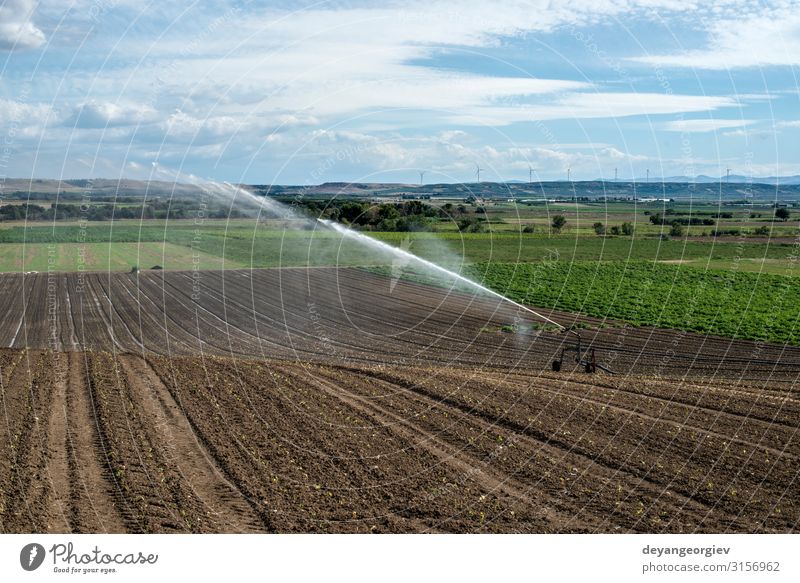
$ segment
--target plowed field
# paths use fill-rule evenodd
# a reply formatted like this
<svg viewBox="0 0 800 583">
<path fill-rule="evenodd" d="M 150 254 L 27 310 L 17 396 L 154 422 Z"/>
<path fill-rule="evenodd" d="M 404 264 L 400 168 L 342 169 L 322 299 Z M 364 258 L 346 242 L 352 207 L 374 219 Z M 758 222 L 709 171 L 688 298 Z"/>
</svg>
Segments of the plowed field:
<svg viewBox="0 0 800 583">
<path fill-rule="evenodd" d="M 570 334 L 532 330 L 511 305 L 349 269 L 318 269 L 112 274 L 9 275 L 0 282 L 0 436 L 0 532 L 792 532 L 800 519 L 800 350 L 664 330 L 636 329 L 581 319 L 583 339 L 617 374 L 587 374 L 574 365 L 552 373 L 549 362 L 574 340 Z M 564 324 L 576 323 L 574 315 L 546 313 Z"/>
</svg>

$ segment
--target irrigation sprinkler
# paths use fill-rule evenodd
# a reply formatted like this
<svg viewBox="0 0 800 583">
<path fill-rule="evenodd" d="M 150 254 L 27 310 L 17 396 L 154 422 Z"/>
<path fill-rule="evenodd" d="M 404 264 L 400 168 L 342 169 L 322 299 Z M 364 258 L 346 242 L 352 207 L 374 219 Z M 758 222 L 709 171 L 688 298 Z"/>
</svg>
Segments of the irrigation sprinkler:
<svg viewBox="0 0 800 583">
<path fill-rule="evenodd" d="M 594 373 L 599 369 L 611 374 L 615 374 L 612 370 L 602 363 L 597 361 L 595 350 L 593 347 L 584 350 L 581 336 L 578 332 L 571 330 L 566 330 L 577 338 L 575 345 L 562 346 L 560 357 L 552 361 L 552 369 L 555 373 L 561 371 L 566 352 L 575 352 L 574 360 L 582 367 L 586 373 Z"/>
<path fill-rule="evenodd" d="M 317 222 L 325 227 L 351 239 L 359 241 L 373 249 L 381 251 L 397 258 L 412 262 L 434 274 L 443 275 L 510 304 L 556 327 L 561 331 L 574 335 L 577 340 L 575 346 L 562 346 L 561 357 L 553 361 L 552 368 L 556 372 L 561 370 L 564 357 L 566 352 L 576 352 L 575 361 L 583 367 L 587 373 L 593 373 L 600 369 L 609 373 L 614 374 L 609 368 L 596 360 L 594 347 L 584 351 L 581 337 L 579 333 L 534 310 L 466 277 L 413 254 L 406 250 L 396 247 L 353 230 L 334 221 L 318 218 Z"/>
</svg>

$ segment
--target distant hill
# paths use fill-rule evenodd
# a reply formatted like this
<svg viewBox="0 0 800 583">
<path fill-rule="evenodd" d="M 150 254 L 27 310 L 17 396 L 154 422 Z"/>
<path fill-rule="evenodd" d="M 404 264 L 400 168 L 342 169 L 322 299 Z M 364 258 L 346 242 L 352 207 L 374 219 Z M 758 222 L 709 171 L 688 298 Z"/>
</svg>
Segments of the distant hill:
<svg viewBox="0 0 800 583">
<path fill-rule="evenodd" d="M 735 175 L 733 174 L 729 177 L 723 176 L 719 177 L 715 177 L 704 175 L 699 175 L 694 177 L 682 176 L 672 176 L 661 179 L 650 177 L 649 182 L 688 183 L 700 183 L 704 184 L 713 183 L 747 184 L 788 185 L 796 185 L 800 184 L 800 175 L 785 176 L 779 177 L 750 177 L 742 175 Z M 647 183 L 647 178 L 639 178 L 634 180 L 638 183 Z"/>
<path fill-rule="evenodd" d="M 194 196 L 203 192 L 197 187 L 189 184 L 160 181 L 122 180 L 112 179 L 78 179 L 74 180 L 28 179 L 6 179 L 1 185 L 0 196 L 7 199 L 29 199 L 48 200 L 58 195 L 62 196 L 66 199 L 74 199 L 86 196 L 93 198 L 125 197 L 158 196 Z"/>
<path fill-rule="evenodd" d="M 328 183 L 310 187 L 254 185 L 248 187 L 261 194 L 275 196 L 331 197 L 336 196 L 376 197 L 428 196 L 438 198 L 464 199 L 469 197 L 499 199 L 567 199 L 575 197 L 595 199 L 604 197 L 630 199 L 637 198 L 662 198 L 715 200 L 720 198 L 725 201 L 751 199 L 763 201 L 784 200 L 800 200 L 800 184 L 789 184 L 781 182 L 779 186 L 764 183 L 730 182 L 709 181 L 705 182 L 677 181 L 664 182 L 652 180 L 648 183 L 635 181 L 596 181 L 506 182 L 502 183 L 490 182 L 455 184 L 443 183 L 422 185 L 377 183 L 363 184 Z"/>
<path fill-rule="evenodd" d="M 499 199 L 529 199 L 540 200 L 582 198 L 661 198 L 721 200 L 726 201 L 748 199 L 764 201 L 785 200 L 800 201 L 800 176 L 780 178 L 778 184 L 767 182 L 749 182 L 738 176 L 731 176 L 730 184 L 715 178 L 701 176 L 691 180 L 679 180 L 685 177 L 671 177 L 665 181 L 596 181 L 503 182 L 489 182 L 454 184 L 448 183 L 426 184 L 329 182 L 318 185 L 240 185 L 257 194 L 284 198 L 295 197 L 330 198 L 335 197 L 376 198 L 426 197 L 464 199 L 469 197 Z M 94 200 L 112 200 L 116 198 L 159 197 L 193 198 L 203 195 L 204 191 L 199 186 L 161 181 L 114 180 L 110 179 L 78 180 L 38 180 L 8 179 L 0 185 L 0 204 L 5 200 L 55 200 L 56 196 L 65 201 L 80 199 L 86 194 Z"/>
</svg>

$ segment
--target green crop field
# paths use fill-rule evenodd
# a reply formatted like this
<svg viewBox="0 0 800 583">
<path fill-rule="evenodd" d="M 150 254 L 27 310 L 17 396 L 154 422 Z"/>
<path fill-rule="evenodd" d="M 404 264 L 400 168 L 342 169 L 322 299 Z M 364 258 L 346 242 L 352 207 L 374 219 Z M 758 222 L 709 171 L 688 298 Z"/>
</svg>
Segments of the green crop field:
<svg viewBox="0 0 800 583">
<path fill-rule="evenodd" d="M 518 231 L 456 232 L 368 232 L 371 237 L 451 268 L 473 274 L 488 286 L 516 300 L 540 306 L 623 320 L 635 325 L 651 325 L 738 337 L 798 344 L 796 328 L 800 305 L 800 288 L 797 284 L 797 245 L 789 236 L 774 241 L 747 237 L 662 239 L 637 233 L 633 237 L 580 234 L 574 231 L 552 236 L 546 233 L 523 234 Z M 158 265 L 165 269 L 314 266 L 391 266 L 393 257 L 323 228 L 298 229 L 289 221 L 210 221 L 198 226 L 192 221 L 166 221 L 90 222 L 91 224 L 7 225 L 0 229 L 0 271 L 127 271 L 136 266 L 142 270 Z"/>
<path fill-rule="evenodd" d="M 7 272 L 38 271 L 129 271 L 134 267 L 145 269 L 157 266 L 167 269 L 221 269 L 223 258 L 194 251 L 190 248 L 169 243 L 143 242 L 141 243 L 57 243 L 53 244 L 43 243 L 22 244 L 14 243 L 0 245 L 0 271 Z M 243 267 L 240 263 L 230 263 L 227 268 Z"/>
<path fill-rule="evenodd" d="M 7 258 L 0 260 L 0 270 L 19 271 L 19 253 L 13 244 L 72 244 L 83 241 L 112 247 L 104 261 L 114 269 L 127 269 L 134 260 L 130 258 L 130 244 L 137 248 L 140 243 L 170 244 L 173 257 L 169 269 L 191 269 L 191 252 L 225 260 L 226 266 L 271 267 L 279 266 L 376 265 L 392 262 L 388 255 L 370 251 L 334 232 L 320 229 L 310 230 L 284 229 L 278 221 L 266 224 L 253 222 L 214 223 L 197 226 L 191 221 L 149 222 L 142 224 L 97 223 L 82 229 L 74 225 L 10 227 L 0 230 L 0 246 Z M 736 264 L 738 270 L 779 274 L 790 271 L 792 256 L 798 252 L 789 238 L 769 243 L 744 237 L 720 239 L 661 239 L 649 236 L 617 237 L 579 236 L 574 233 L 555 235 L 500 232 L 474 233 L 446 232 L 370 232 L 370 236 L 446 266 L 457 266 L 463 263 L 537 263 L 543 261 L 622 261 L 683 262 L 694 267 L 727 269 Z M 69 271 L 71 264 L 67 261 L 59 264 Z M 138 261 L 143 267 L 151 260 Z"/>
<path fill-rule="evenodd" d="M 593 224 L 600 222 L 607 231 L 626 222 L 631 223 L 639 236 L 655 236 L 669 232 L 671 221 L 678 219 L 713 219 L 714 225 L 693 225 L 685 227 L 685 234 L 693 236 L 709 235 L 714 229 L 737 230 L 744 236 L 753 236 L 757 228 L 768 228 L 772 236 L 791 236 L 796 230 L 796 224 L 774 220 L 775 209 L 768 205 L 734 206 L 703 202 L 693 204 L 685 202 L 676 203 L 588 202 L 538 202 L 533 204 L 487 201 L 482 206 L 484 212 L 480 216 L 485 219 L 491 230 L 496 233 L 516 233 L 525 226 L 532 226 L 535 233 L 549 234 L 551 221 L 555 215 L 563 215 L 567 222 L 561 234 L 584 235 L 589 236 L 594 235 Z M 465 214 L 454 206 L 450 213 L 450 218 L 436 223 L 433 227 L 436 231 L 456 232 L 458 220 Z M 665 226 L 652 224 L 650 215 L 661 214 L 667 222 Z M 477 205 L 462 205 L 467 215 L 473 215 L 477 209 Z"/>
<path fill-rule="evenodd" d="M 467 233 L 370 233 L 374 237 L 391 244 L 408 246 L 413 253 L 438 262 L 451 263 L 453 253 L 468 263 L 498 262 L 502 263 L 519 262 L 526 263 L 557 260 L 565 262 L 582 261 L 625 261 L 638 260 L 674 262 L 687 261 L 702 267 L 711 262 L 714 267 L 726 269 L 736 264 L 741 271 L 783 273 L 791 269 L 793 256 L 798 252 L 793 243 L 781 242 L 768 245 L 743 239 L 723 242 L 711 240 L 706 241 L 666 240 L 640 237 L 580 237 L 565 235 L 551 237 L 519 234 Z"/>
<path fill-rule="evenodd" d="M 677 265 L 654 264 L 649 262 L 607 263 L 577 262 L 541 264 L 491 264 L 476 266 L 486 285 L 517 301 L 604 318 L 620 319 L 636 325 L 646 325 L 716 334 L 725 336 L 794 344 L 800 344 L 800 287 L 795 277 L 751 273 L 733 270 L 703 270 Z"/>
<path fill-rule="evenodd" d="M 580 261 L 569 263 L 556 261 L 536 264 L 495 263 L 470 265 L 461 273 L 511 299 L 524 304 L 613 320 L 621 320 L 636 326 L 653 326 L 740 338 L 798 345 L 800 341 L 800 289 L 796 277 L 757 274 L 734 270 L 702 270 L 681 265 L 669 265 L 638 261 L 609 263 Z M 409 267 L 401 272 L 401 277 L 419 282 L 450 287 L 466 292 L 475 291 Z M 386 267 L 368 268 L 381 274 L 389 274 Z"/>
</svg>

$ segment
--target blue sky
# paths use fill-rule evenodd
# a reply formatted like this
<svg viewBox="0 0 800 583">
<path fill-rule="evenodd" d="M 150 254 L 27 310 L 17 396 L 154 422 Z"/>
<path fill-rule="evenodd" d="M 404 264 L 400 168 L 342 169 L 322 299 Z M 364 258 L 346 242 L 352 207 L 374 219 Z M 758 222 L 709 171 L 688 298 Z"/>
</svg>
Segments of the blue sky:
<svg viewBox="0 0 800 583">
<path fill-rule="evenodd" d="M 484 180 L 527 179 L 530 167 L 539 179 L 588 179 L 638 176 L 722 175 L 728 167 L 736 174 L 759 176 L 800 174 L 800 97 L 797 78 L 800 61 L 800 7 L 797 2 L 633 0 L 518 1 L 278 2 L 144 2 L 128 0 L 62 1 L 0 0 L 0 131 L 5 149 L 0 157 L 0 176 L 45 178 L 115 177 L 152 178 L 180 175 L 250 183 L 311 184 L 329 181 L 418 181 L 422 169 L 427 182 L 472 182 L 478 164 Z"/>
</svg>

